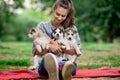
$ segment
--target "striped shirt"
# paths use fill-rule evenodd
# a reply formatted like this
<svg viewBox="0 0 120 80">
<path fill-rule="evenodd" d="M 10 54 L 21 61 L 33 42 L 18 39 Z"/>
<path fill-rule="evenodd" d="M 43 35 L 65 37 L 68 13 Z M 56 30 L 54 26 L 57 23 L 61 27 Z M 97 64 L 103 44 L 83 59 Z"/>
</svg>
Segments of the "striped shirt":
<svg viewBox="0 0 120 80">
<path fill-rule="evenodd" d="M 47 34 L 51 39 L 52 35 L 51 37 L 52 29 L 54 27 L 51 22 L 52 21 L 45 21 L 47 22 L 42 22 L 37 25 L 37 27 L 43 31 L 43 33 Z M 78 45 L 79 49 L 82 50 L 82 48 L 80 38 L 78 32 L 78 31 L 75 25 L 73 27 L 77 32 L 76 38 Z M 35 47 L 33 47 L 33 54 L 35 50 Z"/>
</svg>

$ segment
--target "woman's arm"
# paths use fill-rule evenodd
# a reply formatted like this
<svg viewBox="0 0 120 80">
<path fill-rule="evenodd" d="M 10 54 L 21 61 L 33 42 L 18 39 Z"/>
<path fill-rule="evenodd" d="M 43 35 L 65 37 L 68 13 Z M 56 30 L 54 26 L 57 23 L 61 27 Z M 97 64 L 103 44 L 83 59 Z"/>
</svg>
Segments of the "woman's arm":
<svg viewBox="0 0 120 80">
<path fill-rule="evenodd" d="M 56 54 L 60 53 L 61 52 L 62 52 L 60 45 L 56 42 L 58 41 L 54 41 L 52 40 L 51 40 L 49 45 L 48 43 L 48 49 L 45 49 L 40 52 L 36 49 L 35 50 L 33 53 L 35 54 L 33 55 L 40 55 L 41 56 L 45 54 L 50 51 Z"/>
<path fill-rule="evenodd" d="M 65 53 L 70 54 L 72 55 L 77 54 L 74 48 L 72 48 L 69 50 L 63 49 L 62 47 L 62 51 Z"/>
<path fill-rule="evenodd" d="M 75 55 L 80 56 L 80 53 L 79 55 L 77 54 L 75 49 L 74 49 L 72 46 L 70 50 L 63 49 L 62 47 L 62 50 L 63 52 L 71 55 Z"/>
<path fill-rule="evenodd" d="M 45 49 L 40 52 L 36 49 L 34 53 L 34 55 L 38 55 L 42 56 L 46 54 L 48 51 L 49 50 Z"/>
</svg>

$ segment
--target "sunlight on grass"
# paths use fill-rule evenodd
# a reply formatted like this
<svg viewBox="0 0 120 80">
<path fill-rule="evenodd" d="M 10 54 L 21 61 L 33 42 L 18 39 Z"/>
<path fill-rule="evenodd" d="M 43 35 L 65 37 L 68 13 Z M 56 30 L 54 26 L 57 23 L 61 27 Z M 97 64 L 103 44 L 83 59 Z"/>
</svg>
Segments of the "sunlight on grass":
<svg viewBox="0 0 120 80">
<path fill-rule="evenodd" d="M 84 51 L 85 51 L 89 52 L 83 55 L 78 58 L 78 69 L 93 68 L 110 67 L 120 67 L 120 46 L 119 48 L 120 43 L 116 44 L 102 43 L 84 43 L 82 44 L 83 50 Z M 7 59 L 0 59 L 0 69 L 1 71 L 8 70 L 18 70 L 22 69 L 26 70 L 32 63 L 29 58 L 30 58 L 31 55 L 31 59 L 33 57 L 32 52 L 32 44 L 33 46 L 32 42 L 0 42 L 0 53 L 2 56 L 7 55 L 11 56 Z M 25 58 L 26 59 L 20 59 L 20 55 L 21 56 Z M 13 58 L 10 57 L 13 55 Z M 114 51 L 116 52 L 111 52 Z M 19 58 L 15 58 L 18 57 L 19 57 Z M 25 56 L 22 56 L 23 55 Z"/>
<path fill-rule="evenodd" d="M 83 50 L 96 51 L 107 51 L 108 52 L 114 49 L 120 50 L 120 46 L 119 48 L 120 43 L 116 44 L 112 43 L 111 44 L 109 43 L 83 43 L 83 47 L 82 45 L 83 49 Z"/>
<path fill-rule="evenodd" d="M 20 54 L 25 55 L 32 55 L 32 42 L 4 42 L 6 43 L 1 43 L 0 46 L 3 48 L 0 48 L 0 54 L 5 54 L 18 55 L 22 55 Z"/>
<path fill-rule="evenodd" d="M 95 64 L 90 64 L 82 65 L 78 65 L 78 67 L 76 68 L 81 69 L 87 69 L 85 68 L 90 69 L 88 68 L 92 69 L 105 67 L 110 67 L 108 68 L 116 67 L 120 67 L 120 63 L 107 64 L 101 64 L 95 63 L 97 64 L 93 63 Z"/>
</svg>

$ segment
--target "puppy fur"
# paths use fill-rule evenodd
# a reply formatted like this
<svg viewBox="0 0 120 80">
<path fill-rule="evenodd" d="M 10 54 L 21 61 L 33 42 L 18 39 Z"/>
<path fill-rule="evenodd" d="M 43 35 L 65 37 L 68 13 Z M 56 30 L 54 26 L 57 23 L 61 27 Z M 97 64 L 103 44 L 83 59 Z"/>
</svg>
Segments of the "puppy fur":
<svg viewBox="0 0 120 80">
<path fill-rule="evenodd" d="M 52 28 L 53 32 L 52 30 L 52 38 L 53 40 L 57 40 L 58 44 L 63 48 L 69 50 L 70 50 L 70 46 L 67 40 L 66 38 L 65 40 L 64 34 L 64 30 L 61 28 Z M 64 54 L 61 53 L 57 55 L 56 54 L 58 61 L 64 59 L 65 59 L 65 58 Z"/>
<path fill-rule="evenodd" d="M 73 62 L 76 60 L 77 56 L 81 54 L 81 52 L 77 44 L 76 37 L 75 39 L 77 31 L 72 28 L 68 28 L 66 29 L 65 30 L 65 37 L 68 41 L 70 46 L 74 47 L 74 48 L 76 51 L 77 55 L 70 55 L 68 54 L 66 55 L 68 60 L 72 61 Z"/>
<path fill-rule="evenodd" d="M 53 30 L 52 34 L 52 38 L 55 40 L 57 40 L 59 44 L 60 44 L 62 48 L 67 48 L 65 49 L 70 50 L 70 48 L 69 44 L 67 40 L 64 36 L 65 36 L 64 33 L 64 32 L 63 28 L 55 28 L 51 29 Z"/>
<path fill-rule="evenodd" d="M 40 52 L 44 49 L 48 49 L 48 45 L 50 42 L 50 38 L 46 35 L 38 28 L 35 27 L 31 29 L 29 34 L 28 35 L 29 38 L 32 39 L 36 49 Z M 34 57 L 34 65 L 29 67 L 29 70 L 34 70 L 38 68 L 39 64 L 41 61 L 42 56 L 36 55 Z"/>
</svg>

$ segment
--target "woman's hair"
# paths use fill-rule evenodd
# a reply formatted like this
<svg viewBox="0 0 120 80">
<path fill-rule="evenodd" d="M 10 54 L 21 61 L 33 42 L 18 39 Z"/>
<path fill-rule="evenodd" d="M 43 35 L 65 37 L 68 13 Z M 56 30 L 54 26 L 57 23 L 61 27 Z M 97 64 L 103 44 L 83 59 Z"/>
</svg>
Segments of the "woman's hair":
<svg viewBox="0 0 120 80">
<path fill-rule="evenodd" d="M 65 27 L 63 28 L 71 27 L 74 23 L 75 16 L 74 15 L 74 11 L 75 13 L 73 5 L 71 0 L 57 0 L 54 6 L 53 5 L 53 10 L 54 10 L 58 7 L 62 7 L 68 10 L 68 14 L 66 18 L 62 23 L 62 25 Z"/>
</svg>

